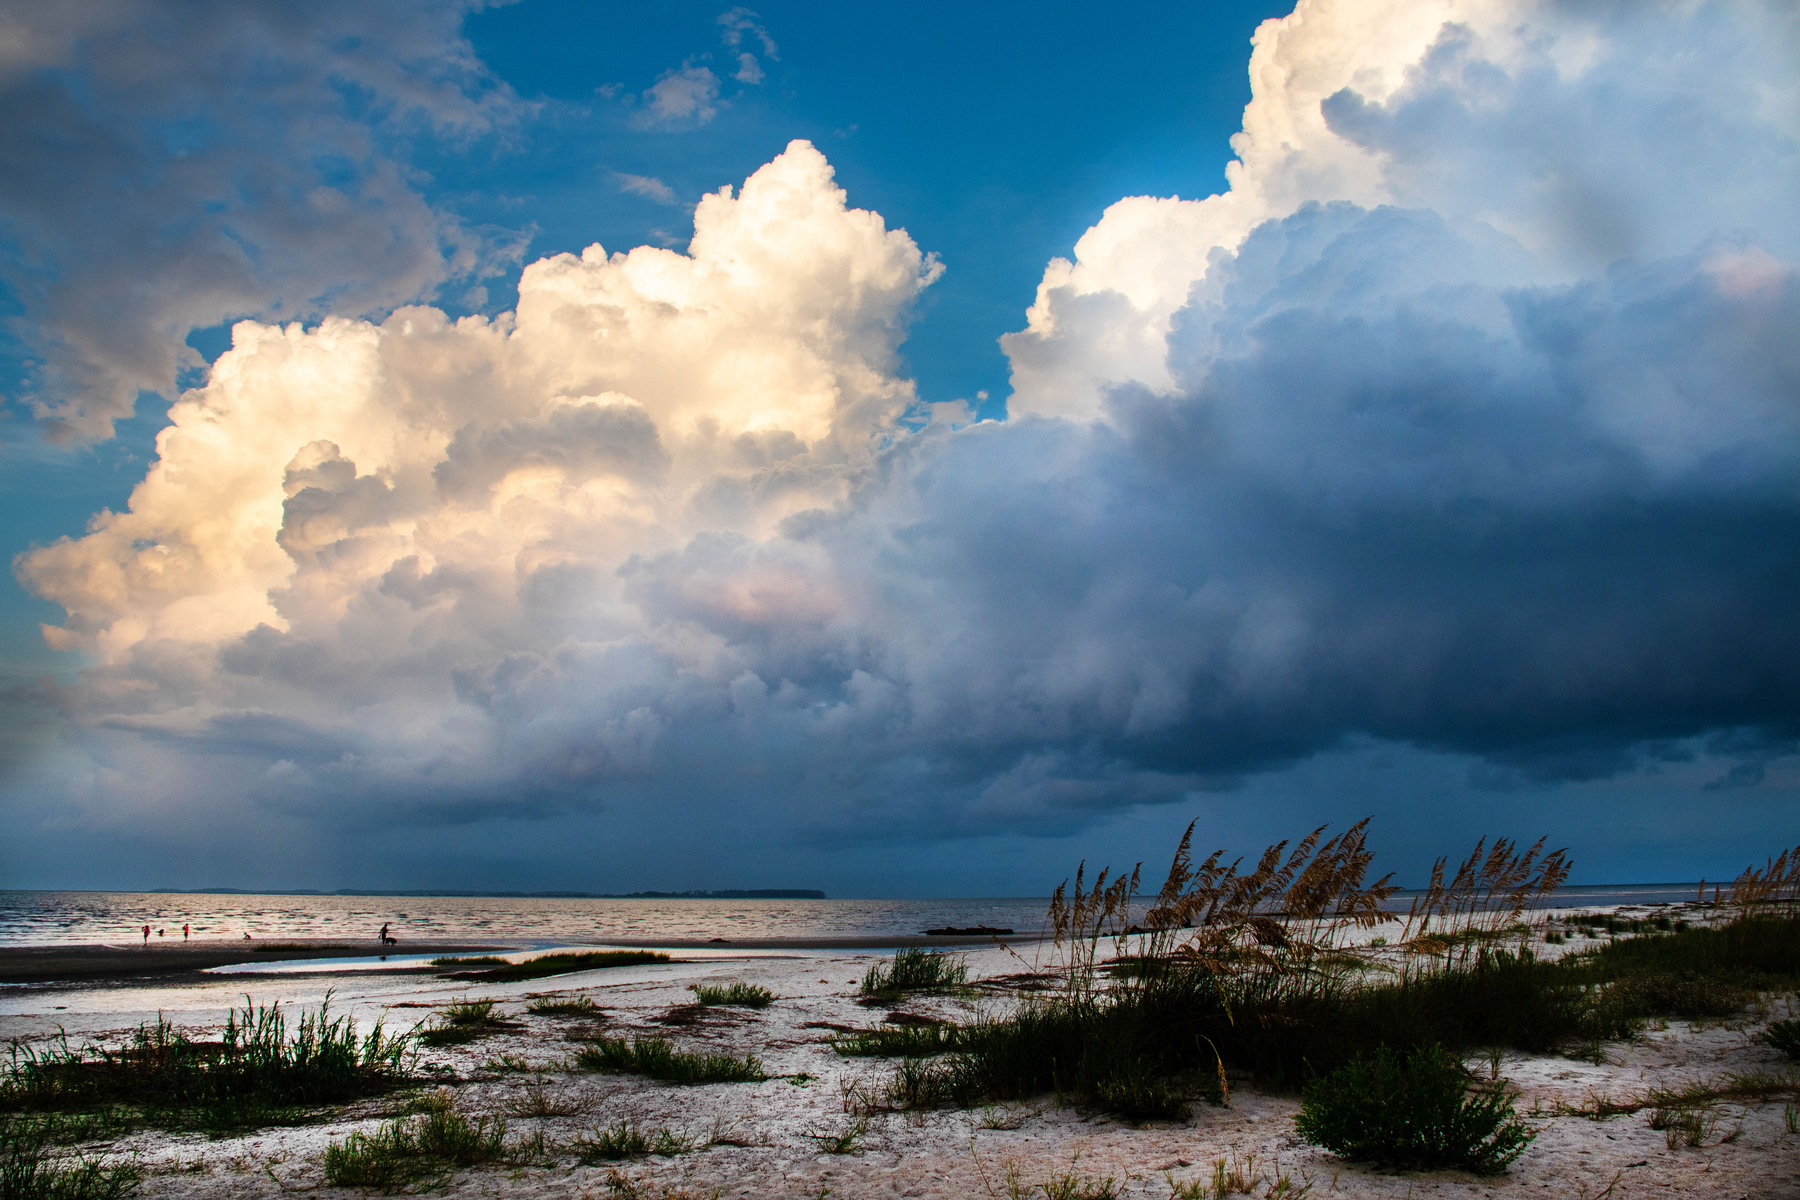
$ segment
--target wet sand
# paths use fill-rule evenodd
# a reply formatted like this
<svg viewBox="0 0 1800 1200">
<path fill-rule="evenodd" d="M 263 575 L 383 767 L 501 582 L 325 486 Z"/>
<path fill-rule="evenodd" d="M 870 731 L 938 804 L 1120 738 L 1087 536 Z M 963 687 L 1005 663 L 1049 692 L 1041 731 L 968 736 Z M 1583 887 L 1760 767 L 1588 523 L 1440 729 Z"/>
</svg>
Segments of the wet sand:
<svg viewBox="0 0 1800 1200">
<path fill-rule="evenodd" d="M 217 967 L 254 962 L 317 958 L 376 957 L 383 954 L 382 947 L 369 941 L 285 941 L 265 943 L 233 942 L 221 939 L 173 944 L 125 945 L 107 944 L 0 947 L 0 983 L 66 982 L 186 974 Z M 503 953 L 524 949 L 521 944 L 411 941 L 386 948 L 387 955 Z"/>
<path fill-rule="evenodd" d="M 325 958 L 375 958 L 385 952 L 369 941 L 286 939 L 276 942 L 256 943 L 218 939 L 170 945 L 153 940 L 148 946 L 111 944 L 0 947 L 0 983 L 46 983 L 177 975 L 237 964 Z M 726 939 L 620 939 L 590 943 L 569 942 L 558 945 L 586 948 L 651 948 L 669 950 L 865 950 L 923 946 L 963 949 L 982 946 L 1027 944 L 1040 940 L 1037 936 L 920 936 Z M 463 942 L 408 940 L 384 950 L 390 956 L 515 953 L 535 948 L 526 942 Z M 422 965 L 397 964 L 393 970 L 426 970 Z"/>
</svg>

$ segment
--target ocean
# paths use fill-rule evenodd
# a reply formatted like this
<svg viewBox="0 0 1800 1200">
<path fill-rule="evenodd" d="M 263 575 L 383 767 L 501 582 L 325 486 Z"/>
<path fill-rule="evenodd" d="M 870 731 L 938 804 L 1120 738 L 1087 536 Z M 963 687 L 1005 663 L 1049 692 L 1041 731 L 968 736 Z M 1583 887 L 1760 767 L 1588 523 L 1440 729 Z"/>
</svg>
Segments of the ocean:
<svg viewBox="0 0 1800 1200">
<path fill-rule="evenodd" d="M 873 899 L 798 900 L 367 896 L 63 891 L 0 891 L 0 945 L 141 944 L 143 925 L 152 926 L 152 941 L 179 940 L 184 923 L 194 939 L 237 938 L 248 932 L 255 940 L 314 939 L 373 940 L 384 923 L 401 940 L 463 941 L 514 940 L 536 945 L 591 944 L 613 941 L 870 938 L 914 936 L 932 928 L 990 926 L 1031 934 L 1044 928 L 1047 898 Z M 1551 898 L 1550 907 L 1675 903 L 1696 898 L 1697 883 L 1591 885 L 1561 889 Z M 1400 893 L 1393 905 L 1403 908 L 1410 893 Z"/>
</svg>

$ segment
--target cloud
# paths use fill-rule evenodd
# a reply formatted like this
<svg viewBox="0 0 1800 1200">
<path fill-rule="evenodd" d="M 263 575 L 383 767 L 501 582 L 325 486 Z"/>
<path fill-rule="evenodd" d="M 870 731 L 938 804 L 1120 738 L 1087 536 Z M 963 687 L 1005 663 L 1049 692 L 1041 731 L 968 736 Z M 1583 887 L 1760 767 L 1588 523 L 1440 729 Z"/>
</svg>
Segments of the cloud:
<svg viewBox="0 0 1800 1200">
<path fill-rule="evenodd" d="M 426 203 L 410 178 L 402 147 L 421 136 L 458 144 L 510 123 L 521 109 L 516 97 L 488 74 L 459 30 L 467 5 L 208 3 L 127 0 L 110 5 L 6 5 L 0 98 L 10 118 L 0 132 L 0 276 L 23 315 L 14 327 L 41 364 L 31 382 L 37 408 L 55 437 L 105 437 L 142 389 L 173 396 L 178 370 L 198 361 L 184 343 L 189 332 L 239 317 L 290 318 L 378 311 L 434 292 L 444 282 L 488 269 L 506 249 Z"/>
<path fill-rule="evenodd" d="M 674 190 L 661 180 L 653 177 L 625 173 L 619 172 L 614 177 L 622 193 L 638 195 L 663 205 L 678 205 L 680 201 Z"/>
<path fill-rule="evenodd" d="M 1767 252 L 1791 261 L 1800 244 L 1786 201 L 1800 185 L 1800 107 L 1792 84 L 1798 15 L 1781 5 L 1624 7 L 1536 3 L 1302 0 L 1291 17 L 1265 22 L 1253 40 L 1250 101 L 1223 193 L 1199 201 L 1135 196 L 1120 200 L 1076 243 L 1074 260 L 1055 259 L 1044 274 L 1025 329 L 1006 338 L 1015 389 L 1010 412 L 1095 417 L 1109 384 L 1172 385 L 1165 348 L 1171 320 L 1216 256 L 1230 253 L 1260 222 L 1286 216 L 1310 201 L 1428 208 L 1457 223 L 1513 238 L 1519 251 L 1510 279 L 1568 282 L 1621 259 L 1682 253 L 1713 231 L 1755 230 Z M 1711 67 L 1697 71 L 1688 55 L 1703 47 Z"/>
<path fill-rule="evenodd" d="M 690 64 L 668 70 L 642 94 L 642 107 L 633 119 L 640 128 L 653 129 L 691 128 L 711 122 L 717 111 L 715 106 L 719 93 L 719 79 L 710 69 Z"/>
<path fill-rule="evenodd" d="M 1800 247 L 1786 188 L 1798 154 L 1787 96 L 1792 13 L 1771 7 L 1319 3 L 1260 30 L 1232 191 L 1204 201 L 1122 200 L 1047 274 L 1025 331 L 1008 339 L 1017 385 L 1008 422 L 926 421 L 896 358 L 911 307 L 939 269 L 904 233 L 847 204 L 821 154 L 799 142 L 744 183 L 702 199 L 688 251 L 591 249 L 527 266 L 514 315 L 453 322 L 427 307 L 312 327 L 242 323 L 206 385 L 183 396 L 128 510 L 19 561 L 22 578 L 70 614 L 49 636 L 94 662 L 60 700 L 81 740 L 83 796 L 206 790 L 290 819 L 445 824 L 612 805 L 719 830 L 745 815 L 817 838 L 1075 830 L 1121 807 L 1170 801 L 1351 748 L 1404 745 L 1469 763 L 1474 787 L 1523 789 L 1702 759 L 1723 788 L 1757 789 L 1800 744 L 1800 637 L 1791 618 L 1800 546 Z"/>
<path fill-rule="evenodd" d="M 736 49 L 745 44 L 747 38 L 753 39 L 760 45 L 763 55 L 772 60 L 779 60 L 777 45 L 765 27 L 757 20 L 758 14 L 746 8 L 738 6 L 719 16 L 715 22 L 720 26 L 722 42 L 729 48 Z"/>
<path fill-rule="evenodd" d="M 733 76 L 740 83 L 753 86 L 761 84 L 765 77 L 765 72 L 755 53 L 742 49 L 747 39 L 752 39 L 760 45 L 763 55 L 773 61 L 778 61 L 779 57 L 776 44 L 766 29 L 757 20 L 757 13 L 742 7 L 735 7 L 717 18 L 723 43 L 729 49 L 736 52 L 733 57 L 738 66 Z"/>
</svg>

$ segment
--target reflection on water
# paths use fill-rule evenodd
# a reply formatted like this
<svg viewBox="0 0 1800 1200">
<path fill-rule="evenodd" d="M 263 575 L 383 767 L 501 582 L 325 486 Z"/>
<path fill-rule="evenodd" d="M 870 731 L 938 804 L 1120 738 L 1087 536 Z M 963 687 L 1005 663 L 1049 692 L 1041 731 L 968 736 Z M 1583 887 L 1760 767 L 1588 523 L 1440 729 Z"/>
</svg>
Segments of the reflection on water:
<svg viewBox="0 0 1800 1200">
<path fill-rule="evenodd" d="M 1043 929 L 1046 900 L 1034 898 L 892 900 L 708 900 L 481 897 L 379 897 L 0 891 L 0 946 L 98 943 L 141 944 L 143 925 L 151 925 L 154 944 L 178 943 L 184 923 L 194 938 L 241 938 L 246 932 L 258 941 L 325 938 L 373 941 L 384 923 L 401 939 L 515 940 L 537 945 L 559 942 L 586 944 L 611 940 L 875 937 L 915 935 L 929 928 L 988 926 L 1033 933 Z M 1552 907 L 1675 903 L 1696 898 L 1698 883 L 1587 885 L 1561 889 L 1550 899 Z M 1401 892 L 1394 903 L 1403 909 L 1410 892 Z"/>
<path fill-rule="evenodd" d="M 194 938 L 241 938 L 246 932 L 258 941 L 324 938 L 373 941 L 384 923 L 401 939 L 507 940 L 587 943 L 617 939 L 656 939 L 873 937 L 915 935 L 930 927 L 986 925 L 1035 932 L 1042 927 L 1047 902 L 1042 899 L 817 900 L 707 900 L 480 897 L 376 897 L 0 891 L 0 945 L 142 943 L 142 926 L 151 925 L 153 944 L 179 942 L 184 923 Z"/>
</svg>

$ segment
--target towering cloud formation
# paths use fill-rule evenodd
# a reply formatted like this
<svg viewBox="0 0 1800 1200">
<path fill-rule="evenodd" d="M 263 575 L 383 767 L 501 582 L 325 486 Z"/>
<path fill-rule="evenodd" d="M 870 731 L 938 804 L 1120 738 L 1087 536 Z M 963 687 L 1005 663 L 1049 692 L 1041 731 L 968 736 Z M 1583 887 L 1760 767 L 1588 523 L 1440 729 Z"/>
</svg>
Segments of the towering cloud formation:
<svg viewBox="0 0 1800 1200">
<path fill-rule="evenodd" d="M 71 614 L 52 638 L 97 660 L 68 702 L 110 787 L 149 795 L 169 755 L 264 804 L 424 820 L 633 798 L 691 809 L 775 795 L 796 827 L 851 829 L 876 812 L 883 827 L 945 835 L 1172 798 L 1363 736 L 1483 757 L 1497 779 L 1588 778 L 1701 739 L 1752 758 L 1789 749 L 1800 724 L 1800 638 L 1790 615 L 1800 576 L 1800 234 L 1795 12 L 1780 4 L 1570 6 L 1479 0 L 1309 0 L 1259 33 L 1231 191 L 1203 201 L 1125 199 L 1046 275 L 1026 330 L 1007 339 L 1017 385 L 1011 421 L 960 427 L 901 419 L 916 400 L 894 365 L 908 307 L 938 268 L 875 214 L 847 208 L 824 159 L 804 142 L 698 209 L 690 250 L 560 256 L 525 269 L 517 313 L 494 324 L 405 308 L 380 325 L 333 319 L 312 330 L 242 324 L 207 385 L 184 396 L 130 510 L 21 560 L 25 578 Z"/>
</svg>

